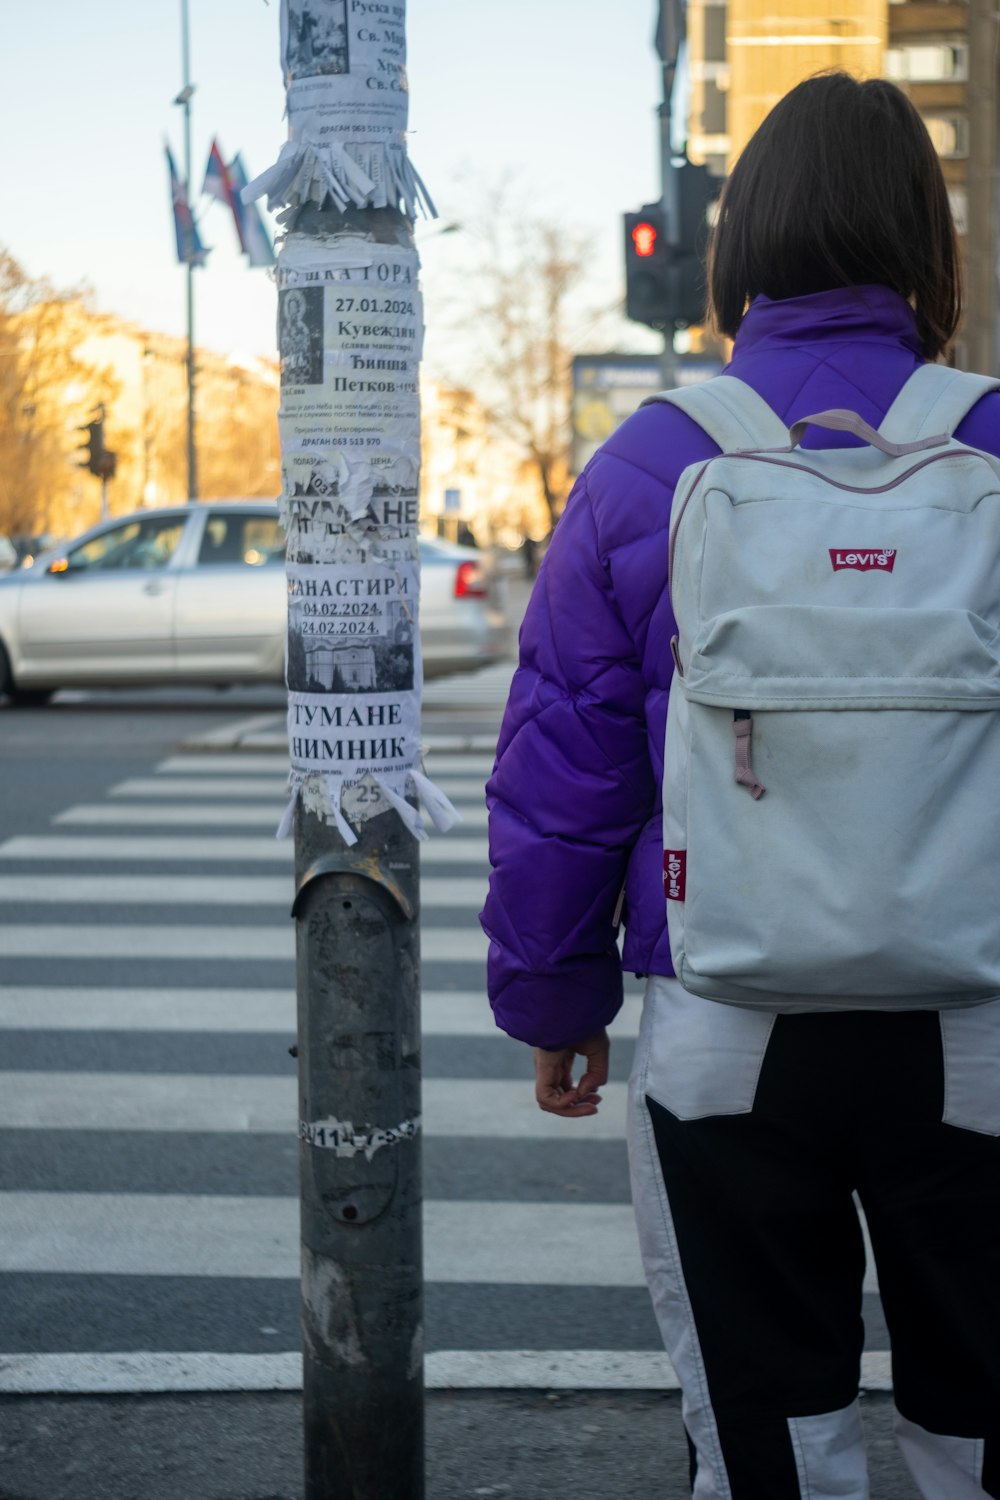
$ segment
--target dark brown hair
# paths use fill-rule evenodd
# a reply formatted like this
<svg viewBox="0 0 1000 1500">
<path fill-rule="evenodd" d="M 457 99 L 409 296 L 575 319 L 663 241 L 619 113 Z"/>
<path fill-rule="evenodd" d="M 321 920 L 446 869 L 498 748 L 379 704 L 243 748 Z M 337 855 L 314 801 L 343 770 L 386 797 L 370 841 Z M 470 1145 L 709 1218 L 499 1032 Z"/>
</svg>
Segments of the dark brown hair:
<svg viewBox="0 0 1000 1500">
<path fill-rule="evenodd" d="M 901 90 L 883 79 L 859 81 L 842 72 L 813 77 L 797 86 L 774 107 L 747 144 L 725 185 L 708 252 L 709 313 L 718 331 L 734 337 L 750 300 L 758 294 L 781 300 L 842 286 L 881 284 L 913 301 L 924 356 L 932 360 L 950 344 L 961 317 L 961 272 L 954 227 L 940 163 L 922 118 Z"/>
</svg>

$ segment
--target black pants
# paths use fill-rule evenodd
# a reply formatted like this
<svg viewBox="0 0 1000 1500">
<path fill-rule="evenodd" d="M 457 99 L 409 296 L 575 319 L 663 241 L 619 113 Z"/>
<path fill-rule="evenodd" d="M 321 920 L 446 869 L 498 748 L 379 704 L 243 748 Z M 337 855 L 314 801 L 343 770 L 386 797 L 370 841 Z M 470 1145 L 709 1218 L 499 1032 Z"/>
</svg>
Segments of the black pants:
<svg viewBox="0 0 1000 1500">
<path fill-rule="evenodd" d="M 1000 1003 L 963 1012 L 856 1012 L 774 1016 L 700 1000 L 663 979 L 650 981 L 633 1079 L 630 1136 L 636 1210 L 648 1279 L 667 1347 L 684 1391 L 686 1420 L 698 1458 L 694 1494 L 706 1500 L 778 1500 L 867 1494 L 856 1399 L 863 1342 L 861 1314 L 865 1253 L 855 1196 L 865 1211 L 890 1338 L 900 1445 L 927 1500 L 1000 1496 L 1000 1138 L 1000 1032 Z"/>
</svg>

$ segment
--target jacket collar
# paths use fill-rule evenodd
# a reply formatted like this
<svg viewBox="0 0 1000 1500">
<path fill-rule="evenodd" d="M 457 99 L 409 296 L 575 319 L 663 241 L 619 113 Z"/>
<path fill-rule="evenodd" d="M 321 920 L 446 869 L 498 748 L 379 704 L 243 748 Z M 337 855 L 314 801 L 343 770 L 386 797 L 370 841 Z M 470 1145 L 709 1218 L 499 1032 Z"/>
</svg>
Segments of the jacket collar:
<svg viewBox="0 0 1000 1500">
<path fill-rule="evenodd" d="M 761 295 L 754 298 L 741 323 L 733 347 L 733 357 L 768 347 L 814 345 L 858 338 L 905 345 L 921 358 L 921 347 L 914 313 L 908 302 L 895 291 L 880 285 L 865 285 L 856 287 L 844 287 L 788 299 L 773 300 Z"/>
</svg>

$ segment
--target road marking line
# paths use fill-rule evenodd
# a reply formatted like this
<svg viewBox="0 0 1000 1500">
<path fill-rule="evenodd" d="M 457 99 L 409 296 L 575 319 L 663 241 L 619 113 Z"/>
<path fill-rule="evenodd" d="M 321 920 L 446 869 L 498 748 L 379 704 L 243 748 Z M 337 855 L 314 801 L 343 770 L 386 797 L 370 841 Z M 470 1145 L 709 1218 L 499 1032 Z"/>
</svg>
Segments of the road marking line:
<svg viewBox="0 0 1000 1500">
<path fill-rule="evenodd" d="M 0 958 L 107 958 L 182 961 L 197 959 L 220 959 L 246 961 L 279 961 L 295 958 L 295 927 L 290 921 L 284 926 L 251 925 L 235 927 L 213 925 L 135 924 L 16 924 L 0 925 Z M 424 960 L 446 963 L 485 962 L 488 941 L 479 928 L 471 923 L 465 928 L 423 926 L 421 934 L 421 953 Z"/>
<path fill-rule="evenodd" d="M 0 989 L 0 1030 L 166 1032 L 288 1035 L 296 1029 L 296 999 L 291 989 L 222 989 L 7 986 Z M 483 991 L 424 991 L 421 1003 L 423 1036 L 491 1038 L 501 1045 L 511 1040 L 497 1027 Z M 638 1033 L 641 999 L 629 996 L 612 1028 L 612 1040 L 632 1040 Z"/>
<path fill-rule="evenodd" d="M 190 825 L 198 827 L 225 826 L 253 826 L 276 827 L 280 817 L 280 804 L 270 807 L 247 803 L 231 805 L 174 804 L 160 803 L 130 805 L 107 803 L 75 805 L 57 814 L 51 821 L 56 826 L 95 826 L 100 827 L 127 826 Z M 486 826 L 487 815 L 485 806 L 471 804 L 461 809 L 461 826 L 469 829 Z"/>
<path fill-rule="evenodd" d="M 225 755 L 203 755 L 193 754 L 168 757 L 154 767 L 157 774 L 210 774 L 222 776 L 232 773 L 248 775 L 257 772 L 270 772 L 287 775 L 289 767 L 288 755 L 248 753 Z M 485 777 L 493 771 L 494 754 L 464 753 L 451 754 L 431 752 L 426 757 L 427 771 L 433 777 L 446 773 Z"/>
<path fill-rule="evenodd" d="M 288 1058 L 289 1076 L 7 1071 L 0 1073 L 0 1129 L 35 1129 L 80 1131 L 199 1132 L 227 1134 L 284 1134 L 291 1137 L 297 1133 L 297 1082 Z M 505 1079 L 425 1077 L 423 1095 L 424 1135 L 447 1138 L 466 1137 L 481 1140 L 624 1140 L 627 1085 L 613 1082 L 601 1088 L 603 1103 L 597 1115 L 569 1122 L 538 1110 L 529 1077 L 530 1059 L 524 1046 L 510 1042 L 511 1071 L 524 1068 L 524 1076 Z"/>
<path fill-rule="evenodd" d="M 73 1353 L 0 1355 L 0 1394 L 122 1394 L 229 1391 L 302 1391 L 302 1364 L 299 1352 L 260 1354 L 222 1354 L 211 1352 L 143 1352 L 135 1353 Z M 655 1351 L 577 1350 L 446 1350 L 429 1352 L 425 1361 L 425 1387 L 430 1390 L 645 1390 L 670 1391 L 678 1389 L 677 1378 L 666 1355 Z M 889 1351 L 865 1351 L 861 1361 L 861 1388 L 874 1393 L 892 1390 Z"/>
<path fill-rule="evenodd" d="M 286 778 L 237 776 L 215 778 L 192 776 L 132 778 L 109 788 L 108 796 L 112 798 L 235 798 L 239 797 L 258 798 L 282 804 L 288 799 Z M 485 778 L 448 776 L 435 778 L 435 785 L 456 803 L 482 804 L 485 794 Z"/>
<path fill-rule="evenodd" d="M 286 778 L 277 776 L 236 776 L 218 777 L 177 776 L 173 777 L 132 778 L 119 783 L 109 789 L 108 796 L 114 798 L 159 797 L 258 797 L 279 801 L 288 797 Z"/>
<path fill-rule="evenodd" d="M 296 1029 L 296 996 L 291 989 L 252 989 L 248 990 L 145 988 L 6 986 L 0 988 L 0 1030 L 119 1031 L 137 1033 L 149 1031 L 286 1035 Z M 476 997 L 481 1008 L 489 1009 L 484 998 Z"/>
<path fill-rule="evenodd" d="M 199 749 L 209 749 L 213 746 L 228 747 L 246 736 L 262 730 L 276 728 L 280 729 L 284 719 L 284 714 L 272 712 L 254 715 L 234 722 L 228 721 L 214 729 L 192 735 L 186 742 Z"/>
<path fill-rule="evenodd" d="M 242 1195 L 38 1192 L 0 1192 L 0 1273 L 291 1278 L 298 1276 L 299 1204 L 298 1197 Z M 424 1202 L 425 1280 L 436 1283 L 638 1287 L 646 1286 L 630 1204 L 428 1200 Z M 862 1290 L 877 1293 L 878 1284 L 862 1215 L 868 1261 Z"/>
<path fill-rule="evenodd" d="M 22 926 L 0 926 L 0 958 L 9 959 L 154 959 L 162 963 L 198 959 L 231 959 L 252 963 L 295 958 L 295 930 L 290 920 L 286 926 L 198 927 L 146 926 L 83 926 L 69 922 L 31 922 Z M 421 957 L 433 963 L 486 963 L 487 937 L 477 926 L 463 927 L 424 927 L 420 936 Z"/>
<path fill-rule="evenodd" d="M 299 1273 L 300 1209 L 298 1197 L 138 1193 L 0 1192 L 0 1274 L 190 1276 L 218 1278 L 297 1279 Z M 645 1287 L 632 1209 L 626 1204 L 428 1200 L 424 1204 L 425 1278 L 430 1284 Z"/>
<path fill-rule="evenodd" d="M 91 872 L 83 879 L 74 875 L 0 875 L 0 902 L 40 905 L 116 905 L 276 907 L 287 916 L 294 893 L 293 881 L 287 876 L 227 876 L 223 882 L 217 877 L 194 875 L 115 875 Z M 473 879 L 424 877 L 419 888 L 422 909 L 455 909 L 479 911 L 485 898 L 485 885 Z"/>
<path fill-rule="evenodd" d="M 292 841 L 264 837 L 221 835 L 208 838 L 180 835 L 117 835 L 50 835 L 14 837 L 0 844 L 0 858 L 47 861 L 80 860 L 111 860 L 145 864 L 161 861 L 183 861 L 198 866 L 213 862 L 291 864 L 294 851 Z M 482 837 L 466 839 L 450 834 L 433 836 L 419 846 L 421 865 L 438 864 L 488 866 L 487 840 Z"/>
</svg>

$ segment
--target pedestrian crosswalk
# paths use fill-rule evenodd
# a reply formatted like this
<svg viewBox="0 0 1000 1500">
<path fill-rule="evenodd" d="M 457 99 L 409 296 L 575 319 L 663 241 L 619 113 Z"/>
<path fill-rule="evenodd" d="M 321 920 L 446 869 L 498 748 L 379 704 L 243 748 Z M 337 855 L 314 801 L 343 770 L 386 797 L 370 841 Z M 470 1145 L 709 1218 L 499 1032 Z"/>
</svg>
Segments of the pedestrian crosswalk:
<svg viewBox="0 0 1000 1500">
<path fill-rule="evenodd" d="M 273 838 L 286 772 L 279 754 L 177 754 L 108 787 L 104 797 L 57 811 L 50 828 L 0 840 L 0 1392 L 293 1388 L 298 1381 L 298 1239 L 294 969 L 291 844 Z M 598 1116 L 571 1123 L 540 1113 L 533 1102 L 528 1051 L 495 1030 L 484 995 L 485 942 L 475 917 L 485 891 L 487 860 L 482 788 L 492 760 L 487 754 L 439 754 L 429 768 L 464 816 L 461 827 L 422 846 L 422 917 L 427 1375 L 432 1386 L 670 1387 L 676 1383 L 660 1346 L 641 1272 L 629 1201 L 624 1136 L 625 1086 L 640 1004 L 634 980 L 615 1031 L 612 1078 Z M 874 1335 L 865 1368 L 870 1387 L 888 1381 L 886 1357 Z"/>
</svg>

